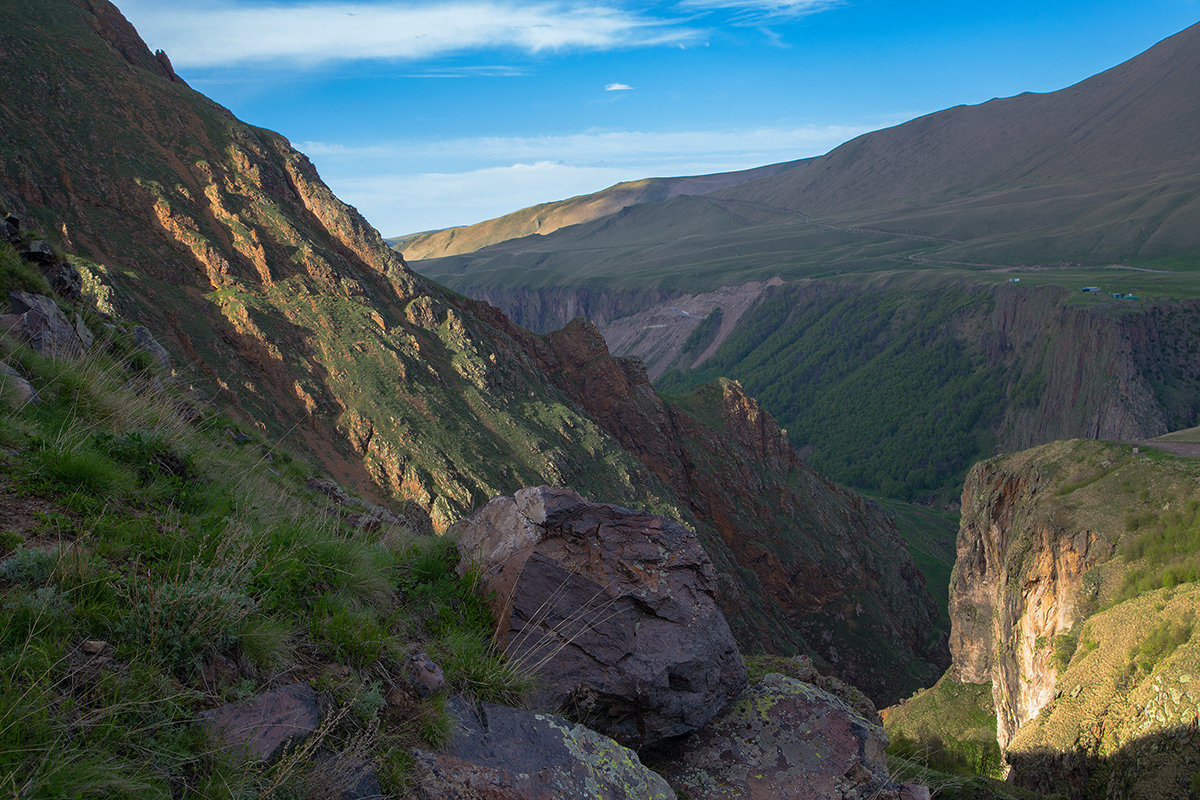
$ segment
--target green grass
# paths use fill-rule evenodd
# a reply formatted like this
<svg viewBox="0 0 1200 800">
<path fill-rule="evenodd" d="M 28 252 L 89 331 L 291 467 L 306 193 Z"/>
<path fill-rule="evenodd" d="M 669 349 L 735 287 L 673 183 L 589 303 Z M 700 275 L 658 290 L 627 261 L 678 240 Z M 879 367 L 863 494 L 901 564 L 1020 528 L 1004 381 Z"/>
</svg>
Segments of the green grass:
<svg viewBox="0 0 1200 800">
<path fill-rule="evenodd" d="M 884 726 L 890 741 L 887 753 L 923 764 L 936 771 L 962 776 L 1003 777 L 1001 754 L 996 737 L 996 723 L 990 684 L 961 684 L 947 674 L 933 687 L 885 711 Z"/>
<path fill-rule="evenodd" d="M 304 482 L 313 471 L 260 437 L 238 444 L 224 432 L 233 422 L 209 414 L 192 423 L 178 416 L 179 395 L 157 387 L 154 369 L 132 359 L 125 337 L 109 337 L 78 362 L 49 360 L 1 338 L 2 354 L 37 388 L 43 402 L 18 409 L 0 423 L 7 450 L 0 454 L 1 490 L 9 507 L 28 508 L 27 523 L 5 531 L 0 557 L 0 793 L 13 796 L 96 797 L 301 797 L 320 780 L 300 757 L 269 765 L 236 765 L 219 756 L 194 722 L 201 710 L 255 693 L 308 664 L 343 664 L 350 670 L 319 735 L 322 747 L 378 761 L 390 792 L 408 787 L 408 748 L 444 743 L 448 724 L 438 699 L 415 702 L 409 719 L 392 721 L 376 675 L 393 673 L 412 650 L 423 648 L 441 658 L 451 687 L 490 699 L 517 700 L 530 686 L 523 670 L 496 652 L 490 640 L 492 621 L 470 578 L 456 575 L 454 543 L 393 528 L 370 534 L 344 524 Z M 236 665 L 236 682 L 213 681 L 205 667 L 217 657 Z M 84 641 L 101 642 L 104 668 L 80 648 Z"/>
</svg>

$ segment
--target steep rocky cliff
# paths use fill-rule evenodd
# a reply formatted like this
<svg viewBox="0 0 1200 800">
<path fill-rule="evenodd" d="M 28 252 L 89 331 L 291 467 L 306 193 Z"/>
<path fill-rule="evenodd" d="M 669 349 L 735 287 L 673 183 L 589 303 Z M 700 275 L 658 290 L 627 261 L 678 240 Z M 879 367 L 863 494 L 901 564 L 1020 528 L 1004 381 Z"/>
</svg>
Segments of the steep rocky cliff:
<svg viewBox="0 0 1200 800">
<path fill-rule="evenodd" d="M 689 372 L 668 374 L 658 384 L 671 391 L 723 374 L 737 379 L 780 419 L 814 467 L 838 481 L 877 492 L 915 497 L 958 490 L 968 465 L 997 451 L 1013 451 L 1055 440 L 1076 437 L 1124 440 L 1155 436 L 1195 424 L 1200 407 L 1200 364 L 1191 356 L 1200 338 L 1200 303 L 1194 300 L 1147 302 L 1022 283 L 985 284 L 910 273 L 875 280 L 827 279 L 768 286 L 717 348 Z M 639 346 L 637 337 L 618 334 L 616 340 Z M 619 320 L 607 322 L 606 331 L 621 328 Z"/>
<path fill-rule="evenodd" d="M 998 741 L 1014 771 L 1012 779 L 1031 788 L 1063 791 L 1075 796 L 1177 797 L 1188 765 L 1196 763 L 1194 722 L 1200 706 L 1189 692 L 1187 676 L 1200 665 L 1200 640 L 1192 638 L 1192 614 L 1196 585 L 1200 462 L 1166 455 L 1144 444 L 1136 447 L 1075 440 L 1055 443 L 976 465 L 967 478 L 950 600 L 952 673 L 964 683 L 991 683 Z"/>
<path fill-rule="evenodd" d="M 548 337 L 543 363 L 569 395 L 682 499 L 698 522 L 705 547 L 725 575 L 721 600 L 740 640 L 774 652 L 805 648 L 877 699 L 891 696 L 898 688 L 925 685 L 944 656 L 944 645 L 933 632 L 937 612 L 894 524 L 882 510 L 858 495 L 836 487 L 799 462 L 784 430 L 734 381 L 715 381 L 687 395 L 662 398 L 655 392 L 640 361 L 611 356 L 596 327 L 579 318 Z M 894 649 L 878 648 L 875 643 L 891 639 Z"/>
</svg>

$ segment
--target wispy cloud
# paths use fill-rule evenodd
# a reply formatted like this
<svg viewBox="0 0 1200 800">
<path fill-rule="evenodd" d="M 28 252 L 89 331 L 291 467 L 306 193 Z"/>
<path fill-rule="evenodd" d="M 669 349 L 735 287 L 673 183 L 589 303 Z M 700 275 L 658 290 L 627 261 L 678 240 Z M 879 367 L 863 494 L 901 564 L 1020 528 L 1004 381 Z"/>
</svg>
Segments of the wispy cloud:
<svg viewBox="0 0 1200 800">
<path fill-rule="evenodd" d="M 797 158 L 821 153 L 870 129 L 864 126 L 831 125 L 821 126 L 765 127 L 711 131 L 593 131 L 554 136 L 510 137 L 472 137 L 422 142 L 407 140 L 357 146 L 311 141 L 297 143 L 296 147 L 314 158 L 364 159 L 381 161 L 406 160 L 415 162 L 460 163 L 466 160 L 490 163 L 501 162 L 563 162 L 581 164 L 644 162 L 648 159 L 709 157 L 722 158 L 732 154 L 746 159 L 768 154 L 793 154 L 784 158 Z"/>
<path fill-rule="evenodd" d="M 821 154 L 869 129 L 865 126 L 807 126 L 792 128 L 762 128 L 716 131 L 653 132 L 647 131 L 596 131 L 562 136 L 461 138 L 444 141 L 402 141 L 356 146 L 319 142 L 299 142 L 295 146 L 313 158 L 323 177 L 342 198 L 354 205 L 386 235 L 478 222 L 534 204 L 596 191 L 624 180 L 730 171 Z M 435 172 L 427 169 L 432 163 L 440 168 Z"/>
<path fill-rule="evenodd" d="M 732 12 L 737 20 L 744 22 L 757 22 L 801 17 L 827 10 L 844 4 L 844 0 L 679 0 L 678 7 L 685 9 L 700 11 L 725 11 Z"/>
<path fill-rule="evenodd" d="M 626 91 L 631 91 L 635 88 L 625 83 L 610 83 L 605 86 L 605 91 L 609 92 Z"/>
<path fill-rule="evenodd" d="M 523 3 L 518 0 L 464 0 L 428 4 L 387 0 L 380 2 L 315 2 L 284 6 L 234 0 L 212 3 L 190 0 L 168 3 L 157 0 L 124 0 L 122 8 L 152 47 L 166 49 L 177 67 L 206 67 L 272 63 L 307 65 L 370 59 L 413 62 L 459 52 L 513 48 L 530 53 L 564 50 L 600 50 L 682 43 L 696 38 L 700 32 L 684 23 L 600 3 L 569 4 L 558 2 Z"/>
</svg>

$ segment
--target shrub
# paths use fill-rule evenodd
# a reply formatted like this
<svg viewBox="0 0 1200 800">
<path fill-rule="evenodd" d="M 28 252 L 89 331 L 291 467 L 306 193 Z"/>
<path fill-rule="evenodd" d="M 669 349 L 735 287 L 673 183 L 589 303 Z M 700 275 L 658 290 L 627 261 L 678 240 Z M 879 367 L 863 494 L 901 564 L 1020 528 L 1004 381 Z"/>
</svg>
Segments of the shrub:
<svg viewBox="0 0 1200 800">
<path fill-rule="evenodd" d="M 1052 663 L 1059 675 L 1066 671 L 1078 647 L 1080 634 L 1080 629 L 1074 628 L 1066 632 L 1055 636 L 1053 642 Z"/>
<path fill-rule="evenodd" d="M 150 650 L 166 668 L 184 673 L 195 665 L 206 651 L 221 651 L 236 641 L 245 620 L 256 611 L 254 602 L 246 595 L 234 568 L 211 568 L 191 564 L 186 574 L 147 580 L 135 577 L 124 582 L 122 591 L 130 607 L 116 627 L 117 636 Z"/>
<path fill-rule="evenodd" d="M 36 549 L 22 547 L 14 554 L 0 563 L 0 579 L 27 584 L 35 587 L 43 585 L 48 581 L 55 566 L 56 558 L 54 554 Z"/>
<path fill-rule="evenodd" d="M 1180 622 L 1174 623 L 1164 620 L 1157 626 L 1136 646 L 1129 650 L 1129 665 L 1131 671 L 1150 674 L 1156 666 L 1168 657 L 1181 645 L 1190 639 L 1193 631 L 1195 614 L 1189 611 Z"/>
</svg>

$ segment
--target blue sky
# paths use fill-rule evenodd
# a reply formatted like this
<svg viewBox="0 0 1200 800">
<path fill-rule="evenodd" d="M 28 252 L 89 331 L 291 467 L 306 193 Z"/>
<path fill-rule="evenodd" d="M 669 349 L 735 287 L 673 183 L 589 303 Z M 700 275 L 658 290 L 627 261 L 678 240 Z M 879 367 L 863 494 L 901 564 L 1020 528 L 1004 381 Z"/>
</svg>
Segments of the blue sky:
<svg viewBox="0 0 1200 800">
<path fill-rule="evenodd" d="M 862 0 L 689 0 L 636 4 L 614 0 L 116 0 L 151 48 L 167 50 L 179 75 L 249 123 L 279 131 L 310 156 L 329 185 L 387 235 L 472 223 L 541 202 L 597 190 L 622 180 L 723 171 L 818 155 L 861 133 L 957 104 L 972 104 L 1025 91 L 1054 91 L 1122 62 L 1200 19 L 1200 0 L 945 2 Z"/>
</svg>

